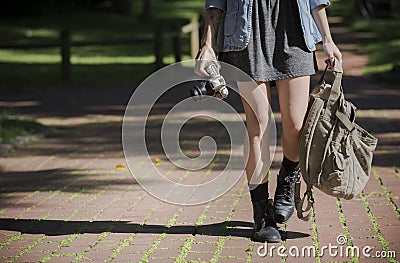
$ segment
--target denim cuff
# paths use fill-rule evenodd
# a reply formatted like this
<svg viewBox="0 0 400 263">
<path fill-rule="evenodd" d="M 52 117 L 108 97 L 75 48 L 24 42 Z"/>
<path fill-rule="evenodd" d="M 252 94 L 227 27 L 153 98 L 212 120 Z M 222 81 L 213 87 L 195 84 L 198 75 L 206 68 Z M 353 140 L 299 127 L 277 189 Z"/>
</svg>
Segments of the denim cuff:
<svg viewBox="0 0 400 263">
<path fill-rule="evenodd" d="M 310 6 L 310 8 L 311 10 L 321 5 L 324 5 L 326 7 L 330 5 L 330 1 L 328 0 L 309 0 Z"/>
<path fill-rule="evenodd" d="M 220 10 L 226 11 L 226 4 L 227 4 L 226 0 L 206 0 L 205 7 L 207 9 L 212 7 L 215 8 L 222 9 Z"/>
</svg>

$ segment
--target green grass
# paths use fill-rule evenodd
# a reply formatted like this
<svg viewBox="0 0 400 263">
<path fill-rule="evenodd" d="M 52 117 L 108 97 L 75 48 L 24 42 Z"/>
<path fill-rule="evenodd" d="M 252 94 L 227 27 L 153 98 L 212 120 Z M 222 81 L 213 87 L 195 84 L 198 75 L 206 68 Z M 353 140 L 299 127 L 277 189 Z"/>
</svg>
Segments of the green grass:
<svg viewBox="0 0 400 263">
<path fill-rule="evenodd" d="M 18 136 L 33 134 L 40 132 L 43 126 L 35 121 L 25 120 L 20 117 L 11 116 L 7 114 L 3 113 L 0 116 L 0 143 L 8 143 L 14 139 Z"/>
<path fill-rule="evenodd" d="M 92 86 L 101 86 L 136 85 L 154 71 L 153 61 L 155 61 L 153 43 L 147 44 L 72 47 L 71 52 L 71 81 L 67 83 L 61 83 L 60 48 L 15 49 L 0 49 L 0 90 L 51 89 L 67 85 L 71 87 Z M 162 26 L 163 32 L 171 32 L 177 24 L 182 25 L 188 23 L 191 18 L 203 12 L 204 1 L 200 0 L 155 0 L 153 6 L 153 19 L 145 22 L 140 20 L 141 1 L 133 1 L 133 11 L 131 16 L 120 16 L 113 13 L 98 11 L 77 11 L 73 13 L 54 14 L 16 19 L 0 20 L 0 41 L 3 45 L 26 44 L 59 43 L 59 34 L 62 29 L 69 29 L 71 33 L 71 41 L 97 41 L 142 38 L 152 38 L 156 28 Z M 164 64 L 173 63 L 172 40 L 166 40 L 164 48 Z M 184 60 L 189 58 L 189 35 L 185 35 L 182 40 Z"/>
</svg>

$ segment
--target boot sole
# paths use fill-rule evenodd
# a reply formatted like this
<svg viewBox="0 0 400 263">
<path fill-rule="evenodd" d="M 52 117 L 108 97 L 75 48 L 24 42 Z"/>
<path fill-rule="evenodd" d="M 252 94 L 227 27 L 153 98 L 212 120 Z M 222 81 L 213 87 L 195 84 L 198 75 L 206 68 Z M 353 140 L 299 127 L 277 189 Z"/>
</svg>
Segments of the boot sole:
<svg viewBox="0 0 400 263">
<path fill-rule="evenodd" d="M 256 235 L 254 235 L 252 239 L 253 241 L 260 242 L 274 243 L 278 243 L 282 241 L 281 238 L 275 239 L 268 239 L 266 240 L 261 238 Z"/>
</svg>

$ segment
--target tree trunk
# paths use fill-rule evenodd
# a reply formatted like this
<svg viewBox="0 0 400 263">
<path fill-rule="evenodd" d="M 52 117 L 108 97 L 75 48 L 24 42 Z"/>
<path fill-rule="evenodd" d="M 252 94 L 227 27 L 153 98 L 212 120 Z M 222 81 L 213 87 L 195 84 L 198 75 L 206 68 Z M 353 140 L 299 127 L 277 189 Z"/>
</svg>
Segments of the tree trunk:
<svg viewBox="0 0 400 263">
<path fill-rule="evenodd" d="M 151 20 L 152 12 L 151 13 L 152 5 L 152 0 L 143 0 L 142 10 L 141 17 L 142 20 L 147 21 Z"/>
</svg>

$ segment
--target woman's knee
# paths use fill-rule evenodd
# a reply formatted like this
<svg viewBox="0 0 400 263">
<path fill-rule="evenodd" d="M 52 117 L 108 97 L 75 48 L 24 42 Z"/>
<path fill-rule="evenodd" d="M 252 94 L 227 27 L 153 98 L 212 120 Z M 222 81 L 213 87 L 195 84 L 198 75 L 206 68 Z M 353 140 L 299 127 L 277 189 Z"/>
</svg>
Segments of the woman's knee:
<svg viewBox="0 0 400 263">
<path fill-rule="evenodd" d="M 302 131 L 303 123 L 301 122 L 291 122 L 284 125 L 283 130 L 283 134 L 284 132 L 285 137 L 290 138 L 296 138 L 300 137 Z"/>
<path fill-rule="evenodd" d="M 255 124 L 247 123 L 247 131 L 249 138 L 252 143 L 256 141 L 260 140 L 261 136 L 261 130 L 259 126 L 260 125 Z"/>
<path fill-rule="evenodd" d="M 257 118 L 255 118 L 252 120 L 248 120 L 247 123 L 247 131 L 249 135 L 250 138 L 256 138 L 257 140 L 257 137 L 261 138 L 267 131 L 269 127 L 270 123 L 270 118 L 264 114 L 260 114 Z"/>
</svg>

